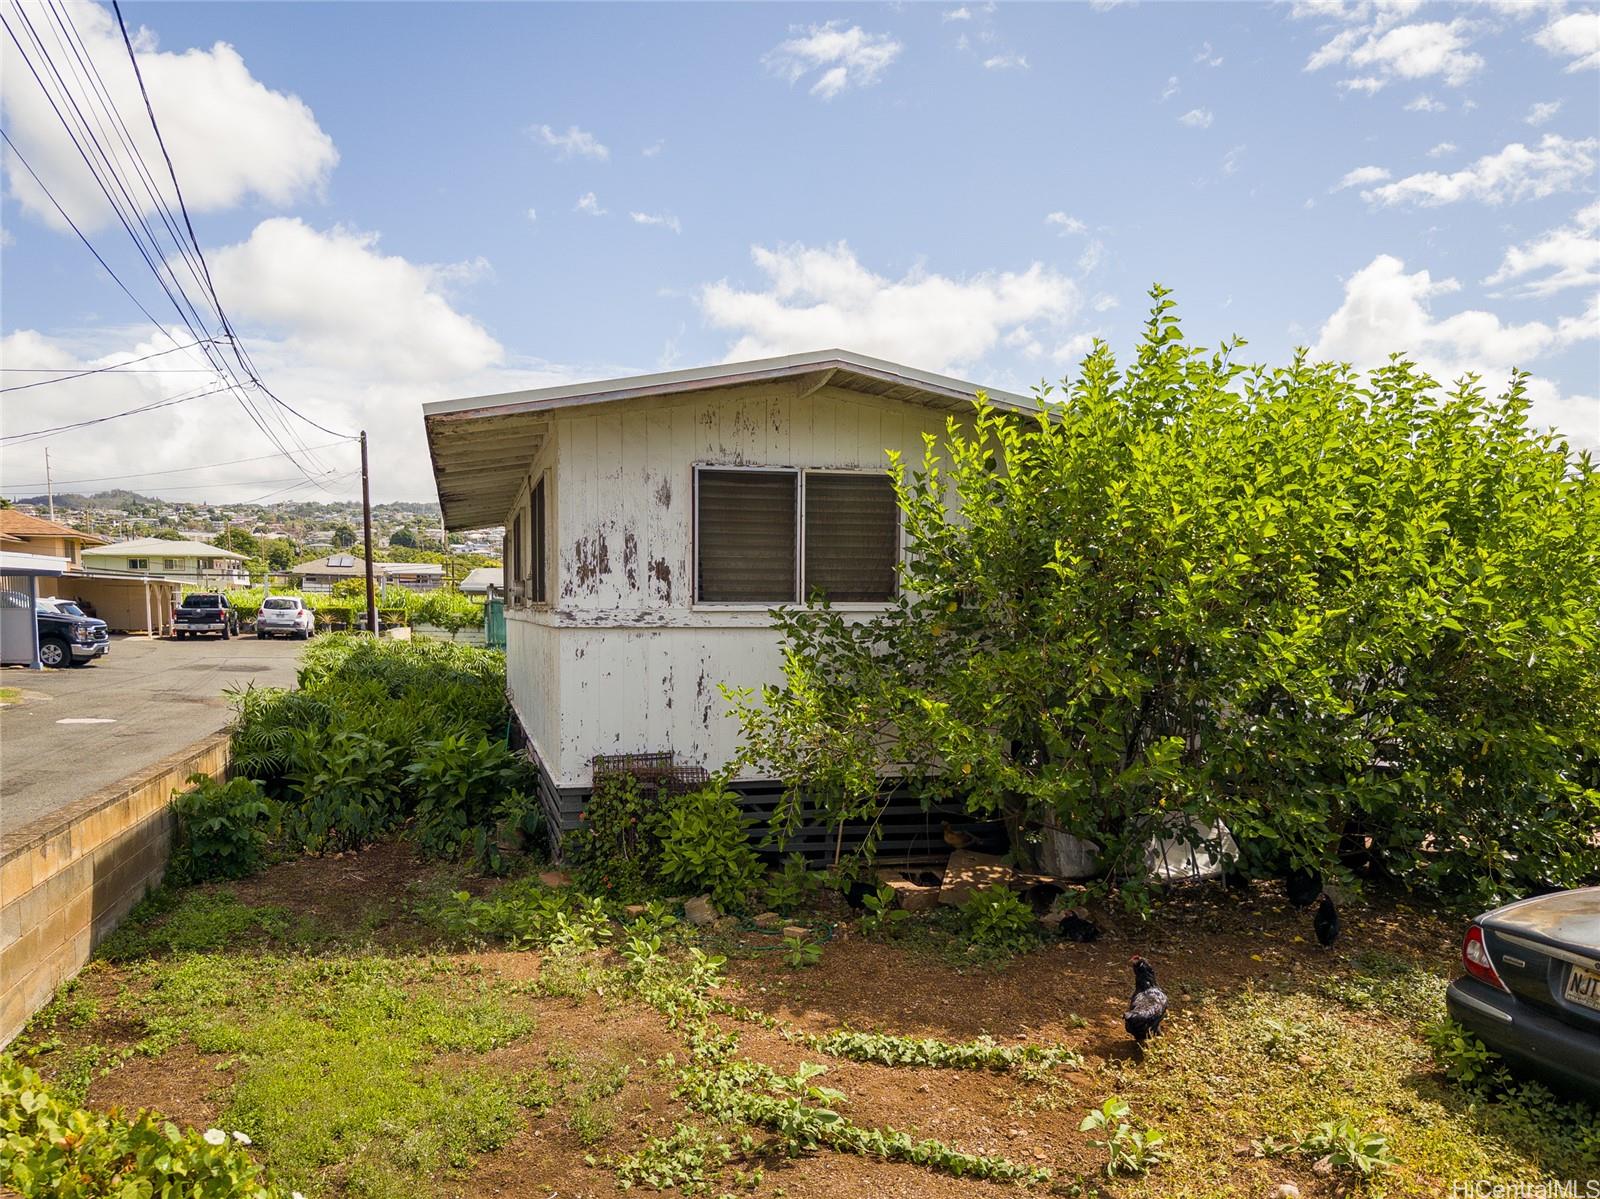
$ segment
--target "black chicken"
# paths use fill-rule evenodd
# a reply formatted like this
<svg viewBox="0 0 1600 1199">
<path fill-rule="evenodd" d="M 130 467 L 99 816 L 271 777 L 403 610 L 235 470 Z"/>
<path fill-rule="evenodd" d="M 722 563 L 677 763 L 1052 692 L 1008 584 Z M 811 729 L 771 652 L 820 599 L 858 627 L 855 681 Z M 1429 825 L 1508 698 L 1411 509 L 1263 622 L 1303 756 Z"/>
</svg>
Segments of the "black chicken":
<svg viewBox="0 0 1600 1199">
<path fill-rule="evenodd" d="M 1330 947 L 1340 934 L 1340 923 L 1337 907 L 1326 893 L 1322 894 L 1313 918 L 1313 926 L 1318 943 L 1325 948 Z"/>
<path fill-rule="evenodd" d="M 1161 1024 L 1167 1012 L 1169 998 L 1156 984 L 1154 967 L 1143 956 L 1136 956 L 1131 959 L 1135 980 L 1135 988 L 1123 1021 L 1125 1029 L 1141 1047 L 1151 1035 L 1159 1035 Z"/>
<path fill-rule="evenodd" d="M 1314 903 L 1323 892 L 1324 882 L 1321 872 L 1310 868 L 1297 868 L 1290 871 L 1283 880 L 1285 893 L 1290 903 L 1297 908 L 1304 908 Z"/>
<path fill-rule="evenodd" d="M 1248 897 L 1252 889 L 1250 876 L 1242 869 L 1238 859 L 1232 859 L 1224 864 L 1222 872 L 1222 879 L 1227 890 L 1236 894 Z"/>
<path fill-rule="evenodd" d="M 1092 921 L 1073 912 L 1068 912 L 1059 923 L 1057 931 L 1061 939 L 1081 943 L 1094 942 L 1101 934 L 1101 929 Z"/>
<path fill-rule="evenodd" d="M 843 887 L 842 894 L 851 908 L 857 911 L 866 911 L 866 897 L 877 894 L 878 886 L 876 882 L 870 883 L 858 881 L 850 881 Z"/>
</svg>

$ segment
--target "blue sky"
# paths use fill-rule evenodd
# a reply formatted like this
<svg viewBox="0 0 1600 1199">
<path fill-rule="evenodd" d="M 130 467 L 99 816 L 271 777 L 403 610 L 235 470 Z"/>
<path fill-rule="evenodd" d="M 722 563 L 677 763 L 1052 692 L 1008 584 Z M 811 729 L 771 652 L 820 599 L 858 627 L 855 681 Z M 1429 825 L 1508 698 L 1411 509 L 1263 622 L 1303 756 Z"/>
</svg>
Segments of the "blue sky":
<svg viewBox="0 0 1600 1199">
<path fill-rule="evenodd" d="M 1365 366 L 1407 349 L 1442 376 L 1477 368 L 1497 382 L 1513 364 L 1536 372 L 1536 415 L 1584 445 L 1600 445 L 1600 13 L 1585 5 L 1407 3 L 964 5 L 127 4 L 144 72 L 223 299 L 273 390 L 331 426 L 371 428 L 380 498 L 431 498 L 418 405 L 432 399 L 837 344 L 1010 388 L 1067 374 L 1093 335 L 1131 346 L 1152 281 L 1172 286 L 1194 337 L 1246 336 L 1252 358 L 1281 362 L 1297 344 Z M 124 360 L 169 345 L 62 228 L 7 154 L 2 332 L 12 371 Z M 237 407 L 209 397 L 50 440 L 57 478 L 95 478 L 217 463 L 268 450 Z M 4 124 L 40 175 L 159 319 L 156 284 L 93 193 L 31 78 L 6 58 Z M 3 397 L 6 434 L 119 410 L 194 386 L 194 375 L 112 374 Z M 296 472 L 274 461 L 124 480 L 146 492 L 250 500 Z M 69 10 L 119 104 L 132 77 L 109 11 L 79 4 Z M 42 441 L 3 447 L 6 493 L 41 479 Z M 321 453 L 333 491 L 354 493 L 343 450 Z"/>
</svg>

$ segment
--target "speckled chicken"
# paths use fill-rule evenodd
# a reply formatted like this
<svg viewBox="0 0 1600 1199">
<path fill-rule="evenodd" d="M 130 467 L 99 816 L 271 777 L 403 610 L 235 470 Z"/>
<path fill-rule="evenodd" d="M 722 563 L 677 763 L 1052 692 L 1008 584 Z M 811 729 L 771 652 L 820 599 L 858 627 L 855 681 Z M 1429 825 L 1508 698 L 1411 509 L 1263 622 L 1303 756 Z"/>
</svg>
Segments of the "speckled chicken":
<svg viewBox="0 0 1600 1199">
<path fill-rule="evenodd" d="M 1135 981 L 1135 988 L 1124 1018 L 1124 1028 L 1141 1047 L 1148 1037 L 1159 1034 L 1161 1024 L 1167 1012 L 1169 998 L 1157 985 L 1154 968 L 1148 960 L 1141 956 L 1135 956 L 1131 960 Z"/>
</svg>

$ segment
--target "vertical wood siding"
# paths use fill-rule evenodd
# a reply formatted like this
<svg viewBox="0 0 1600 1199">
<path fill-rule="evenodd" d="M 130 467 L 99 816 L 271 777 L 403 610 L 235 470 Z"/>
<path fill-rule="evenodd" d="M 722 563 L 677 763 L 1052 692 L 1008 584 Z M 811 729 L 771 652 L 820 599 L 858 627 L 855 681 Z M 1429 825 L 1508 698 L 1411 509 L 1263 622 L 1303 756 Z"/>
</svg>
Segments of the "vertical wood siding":
<svg viewBox="0 0 1600 1199">
<path fill-rule="evenodd" d="M 682 760 L 715 769 L 735 755 L 739 737 L 719 686 L 752 687 L 781 680 L 781 651 L 764 610 L 694 603 L 693 473 L 696 463 L 887 470 L 887 450 L 898 450 L 911 465 L 921 461 L 923 434 L 942 432 L 946 415 L 915 406 L 825 388 L 804 397 L 784 384 L 679 398 L 631 401 L 558 415 L 538 468 L 552 465 L 549 497 L 553 567 L 548 610 L 508 611 L 508 685 L 524 726 L 558 787 L 584 787 L 595 754 L 673 750 Z"/>
</svg>

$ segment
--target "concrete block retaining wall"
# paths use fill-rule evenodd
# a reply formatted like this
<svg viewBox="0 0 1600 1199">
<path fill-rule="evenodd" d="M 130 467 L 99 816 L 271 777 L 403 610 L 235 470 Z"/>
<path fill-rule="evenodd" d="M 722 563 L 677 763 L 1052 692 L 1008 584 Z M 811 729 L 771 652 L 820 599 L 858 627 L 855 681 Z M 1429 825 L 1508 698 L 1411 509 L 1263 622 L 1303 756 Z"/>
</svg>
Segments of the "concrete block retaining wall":
<svg viewBox="0 0 1600 1199">
<path fill-rule="evenodd" d="M 228 766 L 229 734 L 221 731 L 125 779 L 0 838 L 0 1047 L 10 1042 L 39 1008 L 88 961 L 92 951 L 140 899 L 160 882 L 170 853 L 173 831 L 170 799 L 192 773 L 223 774 Z"/>
</svg>

